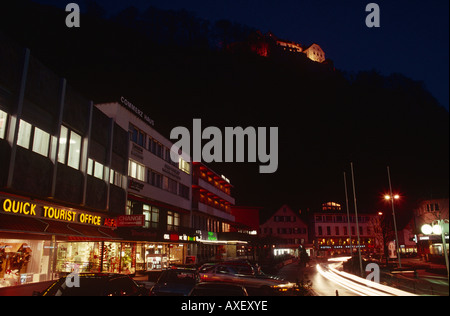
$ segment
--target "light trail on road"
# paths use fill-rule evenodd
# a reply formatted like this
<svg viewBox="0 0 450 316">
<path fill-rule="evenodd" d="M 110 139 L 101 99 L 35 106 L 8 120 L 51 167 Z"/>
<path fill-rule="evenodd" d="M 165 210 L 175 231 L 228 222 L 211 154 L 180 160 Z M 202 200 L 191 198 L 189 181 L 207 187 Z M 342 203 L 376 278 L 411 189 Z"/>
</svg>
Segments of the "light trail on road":
<svg viewBox="0 0 450 316">
<path fill-rule="evenodd" d="M 348 273 L 337 270 L 336 267 L 349 258 L 342 258 L 342 262 L 337 258 L 333 258 L 332 263 L 324 264 L 317 264 L 316 268 L 319 274 L 330 281 L 335 283 L 344 288 L 360 296 L 416 296 L 414 294 L 364 279 Z"/>
</svg>

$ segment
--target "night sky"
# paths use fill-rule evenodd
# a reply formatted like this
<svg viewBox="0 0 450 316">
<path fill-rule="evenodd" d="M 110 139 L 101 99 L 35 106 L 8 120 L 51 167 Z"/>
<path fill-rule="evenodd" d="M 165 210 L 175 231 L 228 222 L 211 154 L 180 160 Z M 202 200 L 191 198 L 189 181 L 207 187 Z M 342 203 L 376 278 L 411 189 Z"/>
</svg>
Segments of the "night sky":
<svg viewBox="0 0 450 316">
<path fill-rule="evenodd" d="M 270 31 L 280 38 L 300 43 L 305 47 L 315 42 L 322 47 L 337 69 L 353 74 L 367 70 L 373 70 L 387 76 L 395 72 L 422 83 L 448 112 L 449 106 L 449 2 L 442 0 L 421 1 L 415 0 L 376 1 L 381 11 L 381 28 L 368 28 L 365 23 L 368 13 L 365 9 L 370 0 L 320 1 L 304 0 L 229 0 L 225 1 L 199 0 L 95 0 L 106 10 L 106 17 L 114 16 L 123 9 L 134 6 L 143 12 L 149 5 L 164 10 L 186 10 L 213 23 L 218 20 L 225 19 L 259 30 L 264 33 Z M 349 159 L 356 159 L 356 176 L 361 193 L 358 202 L 363 201 L 374 211 L 382 202 L 377 195 L 387 186 L 386 164 L 389 163 L 393 171 L 394 186 L 407 187 L 408 181 L 415 176 L 425 179 L 440 178 L 448 188 L 445 167 L 429 162 L 434 160 L 447 165 L 448 149 L 436 140 L 427 138 L 426 132 L 435 131 L 441 135 L 448 135 L 448 125 L 435 126 L 435 121 L 448 122 L 448 117 L 440 120 L 435 117 L 427 121 L 415 121 L 425 132 L 415 132 L 415 125 L 398 122 L 390 131 L 399 132 L 405 125 L 412 129 L 404 133 L 410 143 L 400 140 L 404 145 L 400 151 L 392 138 L 384 141 L 395 147 L 393 159 L 389 160 L 391 150 L 377 152 L 375 148 L 368 148 L 387 126 L 374 126 L 372 143 L 363 137 L 355 147 L 347 148 L 350 152 L 342 161 L 332 158 L 338 156 L 331 147 L 329 157 L 319 156 L 325 143 L 315 142 L 314 133 L 321 129 L 309 131 L 293 140 L 302 145 L 296 147 L 295 154 L 304 160 L 296 167 L 289 158 L 280 163 L 279 170 L 275 175 L 262 175 L 238 168 L 238 164 L 222 164 L 216 171 L 229 177 L 234 185 L 238 204 L 262 206 L 267 202 L 272 203 L 270 211 L 286 202 L 295 208 L 319 207 L 320 203 L 330 200 L 342 201 L 343 190 L 342 171 L 346 170 L 349 177 Z M 64 9 L 68 2 L 78 2 L 82 11 L 86 9 L 86 0 L 31 0 L 44 4 L 52 4 Z M 289 147 L 289 139 L 285 139 L 280 145 L 280 157 Z M 423 180 L 416 189 L 432 187 L 433 181 Z M 377 105 L 372 104 L 372 113 L 379 118 L 383 113 L 379 113 Z M 353 131 L 350 126 L 345 126 L 343 135 L 352 136 Z M 418 148 L 414 136 L 422 141 L 423 148 Z M 398 118 L 407 120 L 409 113 L 405 112 Z M 359 112 L 364 120 L 364 106 Z M 371 163 L 367 164 L 361 163 L 365 159 Z M 339 112 L 340 106 L 331 111 Z M 440 115 L 449 114 L 443 110 Z M 332 146 L 339 146 L 330 140 Z M 358 124 L 357 120 L 348 125 Z"/>
<path fill-rule="evenodd" d="M 376 1 L 381 11 L 381 28 L 366 28 L 365 21 L 367 14 L 364 9 L 370 0 L 347 0 L 343 1 L 329 0 L 316 1 L 290 0 L 231 0 L 223 1 L 201 0 L 96 0 L 110 16 L 127 7 L 134 6 L 143 11 L 151 5 L 161 9 L 186 9 L 199 17 L 214 21 L 220 19 L 226 19 L 259 29 L 264 33 L 270 30 L 279 37 L 306 45 L 316 42 L 323 48 L 329 58 L 334 61 L 336 68 L 348 71 L 375 70 L 382 74 L 401 73 L 415 80 L 423 81 L 426 87 L 438 100 L 442 106 L 449 110 L 449 2 L 442 0 L 412 0 Z M 70 2 L 77 2 L 83 11 L 84 0 L 74 1 L 48 0 L 34 0 L 40 3 L 57 5 L 61 7 Z"/>
</svg>

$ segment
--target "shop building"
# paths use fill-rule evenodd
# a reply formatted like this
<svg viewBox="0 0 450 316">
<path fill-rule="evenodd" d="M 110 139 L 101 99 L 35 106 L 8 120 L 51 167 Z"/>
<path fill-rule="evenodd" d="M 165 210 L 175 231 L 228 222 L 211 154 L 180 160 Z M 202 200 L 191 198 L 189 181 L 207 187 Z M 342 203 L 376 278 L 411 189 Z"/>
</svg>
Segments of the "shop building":
<svg viewBox="0 0 450 316">
<path fill-rule="evenodd" d="M 57 75 L 32 56 L 29 50 L 21 48 L 0 35 L 0 163 L 3 167 L 0 171 L 0 287 L 16 286 L 29 283 L 48 281 L 77 269 L 82 271 L 132 273 L 135 268 L 135 247 L 118 236 L 113 228 L 116 216 L 124 214 L 127 203 L 128 132 L 93 106 L 93 102 L 84 98 L 63 79 Z"/>
<path fill-rule="evenodd" d="M 134 224 L 119 225 L 117 231 L 124 239 L 134 241 L 136 245 L 136 261 L 137 271 L 146 272 L 164 269 L 174 264 L 195 263 L 196 245 L 198 236 L 191 227 L 192 204 L 191 195 L 192 175 L 191 164 L 183 160 L 180 155 L 176 161 L 172 161 L 171 156 L 172 142 L 155 130 L 155 122 L 136 105 L 125 97 L 121 97 L 118 102 L 97 104 L 96 107 L 112 119 L 122 128 L 128 131 L 130 142 L 128 150 L 128 186 L 126 208 L 126 216 L 137 216 L 142 218 L 142 223 Z"/>
<path fill-rule="evenodd" d="M 428 234 L 427 235 L 423 233 L 422 228 L 425 224 L 431 226 L 429 227 L 438 226 L 438 220 L 444 220 L 446 224 L 446 228 L 448 231 L 449 212 L 449 198 L 441 198 L 437 199 L 422 200 L 414 211 L 414 228 L 413 232 L 416 234 L 415 239 L 417 243 L 417 250 L 419 254 L 430 259 L 433 259 L 437 261 L 443 256 L 443 245 L 442 234 L 439 234 L 439 231 Z M 444 234 L 446 242 L 447 256 L 449 249 L 449 233 L 444 228 L 445 233 Z"/>
<path fill-rule="evenodd" d="M 200 235 L 197 253 L 198 259 L 201 262 L 216 260 L 222 260 L 228 258 L 235 258 L 242 254 L 240 250 L 244 246 L 248 244 L 248 240 L 241 240 L 242 235 L 232 234 L 232 228 L 238 225 L 232 212 L 232 208 L 235 204 L 235 200 L 231 192 L 233 187 L 229 179 L 224 176 L 217 173 L 203 163 L 193 162 L 192 203 L 192 225 Z"/>
</svg>

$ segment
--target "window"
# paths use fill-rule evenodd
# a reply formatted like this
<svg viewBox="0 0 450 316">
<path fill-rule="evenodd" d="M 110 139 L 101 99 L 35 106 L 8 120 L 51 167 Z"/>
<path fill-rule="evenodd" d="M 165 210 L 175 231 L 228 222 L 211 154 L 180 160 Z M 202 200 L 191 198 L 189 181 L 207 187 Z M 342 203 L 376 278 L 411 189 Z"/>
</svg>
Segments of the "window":
<svg viewBox="0 0 450 316">
<path fill-rule="evenodd" d="M 145 222 L 144 227 L 147 228 L 158 228 L 159 216 L 159 209 L 155 207 L 153 207 L 149 205 L 144 204 L 143 207 L 143 214 L 145 217 Z"/>
<path fill-rule="evenodd" d="M 330 236 L 331 234 L 331 227 L 329 226 L 327 226 L 327 235 Z"/>
<path fill-rule="evenodd" d="M 68 137 L 68 130 L 65 126 L 61 126 L 60 133 L 59 143 L 58 158 L 58 162 L 65 164 L 67 147 Z"/>
<path fill-rule="evenodd" d="M 87 172 L 88 174 L 97 178 L 103 180 L 104 172 L 104 166 L 96 161 L 93 160 L 89 158 L 88 161 L 88 168 Z"/>
<path fill-rule="evenodd" d="M 129 160 L 129 176 L 143 182 L 145 181 L 145 166 L 142 165 L 135 162 L 131 160 Z"/>
<path fill-rule="evenodd" d="M 19 131 L 17 141 L 17 145 L 27 149 L 31 148 L 33 152 L 37 153 L 46 157 L 48 157 L 50 141 L 50 134 L 38 128 L 33 126 L 25 121 L 20 120 L 19 127 Z M 32 138 L 32 143 L 30 142 Z"/>
<path fill-rule="evenodd" d="M 323 233 L 322 226 L 319 226 L 318 229 L 318 234 L 319 236 L 323 235 Z"/>
<path fill-rule="evenodd" d="M 18 145 L 24 148 L 29 149 L 30 143 L 30 139 L 31 135 L 32 125 L 22 120 L 20 120 L 19 127 L 19 131 L 18 135 L 17 144 Z"/>
<path fill-rule="evenodd" d="M 185 161 L 180 157 L 179 160 L 179 169 L 188 174 L 190 174 L 190 163 L 189 163 Z"/>
<path fill-rule="evenodd" d="M 110 184 L 112 184 L 118 187 L 120 187 L 124 189 L 127 189 L 126 184 L 127 184 L 126 177 L 120 173 L 112 169 L 110 171 Z"/>
<path fill-rule="evenodd" d="M 180 214 L 172 211 L 168 211 L 167 214 L 167 228 L 169 231 L 178 230 L 178 228 L 180 225 Z"/>
<path fill-rule="evenodd" d="M 189 199 L 190 195 L 190 189 L 189 187 L 184 185 L 180 183 L 179 186 L 179 195 L 184 198 L 187 199 Z"/>
<path fill-rule="evenodd" d="M 98 178 L 99 179 L 103 179 L 104 167 L 104 166 L 96 161 L 95 160 L 94 169 L 94 177 Z"/>
<path fill-rule="evenodd" d="M 339 228 L 337 225 L 335 228 L 335 235 L 337 236 L 341 235 L 338 233 L 340 233 Z"/>
<path fill-rule="evenodd" d="M 169 178 L 168 181 L 168 191 L 174 194 L 178 194 L 178 183 L 176 181 Z"/>
<path fill-rule="evenodd" d="M 35 126 L 34 133 L 33 142 L 33 146 L 32 148 L 33 152 L 37 153 L 43 156 L 48 157 L 50 140 L 50 136 L 49 133 L 45 132 L 40 129 L 36 127 Z"/>
<path fill-rule="evenodd" d="M 69 149 L 67 165 L 75 169 L 79 169 L 80 165 L 81 146 L 81 142 L 82 140 L 81 136 L 76 133 L 72 131 L 70 133 Z"/>
<path fill-rule="evenodd" d="M 149 170 L 149 183 L 154 186 L 160 188 L 164 187 L 162 185 L 163 177 L 162 175 L 157 173 L 152 170 Z"/>
<path fill-rule="evenodd" d="M 6 132 L 6 128 L 8 116 L 7 113 L 0 110 L 0 139 L 4 139 Z"/>
<path fill-rule="evenodd" d="M 145 142 L 146 136 L 145 138 L 145 133 L 141 131 L 137 128 L 134 126 L 130 124 L 129 128 L 130 140 L 139 145 L 142 147 L 145 147 Z"/>
</svg>

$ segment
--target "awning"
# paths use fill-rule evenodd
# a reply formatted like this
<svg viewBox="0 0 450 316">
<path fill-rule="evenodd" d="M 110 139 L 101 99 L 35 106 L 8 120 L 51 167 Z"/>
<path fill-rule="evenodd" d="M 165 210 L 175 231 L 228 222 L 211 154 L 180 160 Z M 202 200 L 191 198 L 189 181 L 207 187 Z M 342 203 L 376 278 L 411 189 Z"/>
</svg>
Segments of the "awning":
<svg viewBox="0 0 450 316">
<path fill-rule="evenodd" d="M 44 219 L 46 220 L 29 217 L 14 215 L 0 214 L 0 232 L 47 235 L 56 235 L 71 240 L 96 240 L 100 241 L 121 239 L 112 229 L 105 227 L 100 227 L 62 222 Z"/>
</svg>

